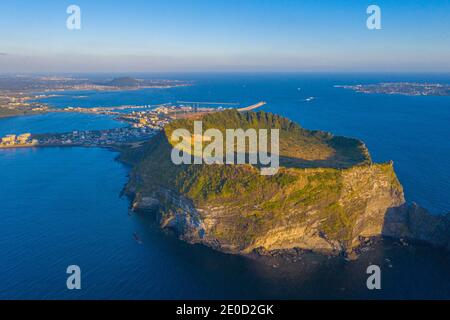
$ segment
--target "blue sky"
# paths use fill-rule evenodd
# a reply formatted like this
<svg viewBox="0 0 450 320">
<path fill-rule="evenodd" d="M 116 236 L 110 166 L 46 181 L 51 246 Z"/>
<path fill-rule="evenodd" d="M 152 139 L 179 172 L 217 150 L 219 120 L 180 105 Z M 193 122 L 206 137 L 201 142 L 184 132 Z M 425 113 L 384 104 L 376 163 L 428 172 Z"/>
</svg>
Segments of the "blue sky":
<svg viewBox="0 0 450 320">
<path fill-rule="evenodd" d="M 429 71 L 450 72 L 450 0 L 401 0 L 383 1 L 347 0 L 339 1 L 303 0 L 227 0 L 164 0 L 160 1 L 144 0 L 113 1 L 57 0 L 25 1 L 21 0 L 1 0 L 0 5 L 0 72 L 88 72 L 230 71 L 407 71 L 414 72 Z M 366 26 L 366 9 L 371 3 L 381 7 L 382 30 L 368 30 Z M 67 8 L 71 3 L 81 7 L 81 30 L 71 31 L 66 28 Z"/>
</svg>

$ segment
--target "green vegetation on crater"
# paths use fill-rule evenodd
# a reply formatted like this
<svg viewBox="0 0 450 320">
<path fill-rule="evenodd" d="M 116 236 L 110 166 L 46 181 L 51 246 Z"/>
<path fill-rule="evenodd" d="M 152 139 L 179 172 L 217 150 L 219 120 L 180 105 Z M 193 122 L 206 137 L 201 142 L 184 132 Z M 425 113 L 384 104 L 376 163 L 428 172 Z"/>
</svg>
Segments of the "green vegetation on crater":
<svg viewBox="0 0 450 320">
<path fill-rule="evenodd" d="M 204 131 L 211 128 L 216 128 L 223 132 L 227 129 L 241 128 L 245 130 L 249 128 L 262 129 L 280 129 L 280 163 L 282 167 L 291 168 L 344 168 L 371 163 L 370 156 L 363 143 L 356 139 L 341 137 L 336 137 L 326 132 L 306 130 L 288 119 L 270 113 L 260 112 L 250 112 L 240 113 L 235 110 L 228 110 L 203 116 L 202 121 Z M 291 175 L 281 172 L 273 177 L 263 177 L 253 168 L 249 165 L 174 165 L 171 161 L 171 149 L 170 138 L 174 129 L 183 128 L 193 132 L 193 120 L 179 119 L 167 125 L 165 131 L 161 133 L 146 146 L 144 150 L 130 151 L 135 153 L 139 152 L 139 157 L 143 160 L 138 162 L 136 173 L 150 181 L 150 185 L 159 184 L 171 188 L 175 187 L 184 194 L 188 194 L 195 200 L 205 200 L 217 194 L 227 195 L 233 189 L 241 187 L 235 184 L 243 183 L 242 188 L 248 191 L 257 186 L 266 187 L 267 182 L 274 180 L 293 179 Z M 246 180 L 239 179 L 246 175 L 250 175 Z M 147 188 L 147 183 L 143 183 L 142 188 Z M 323 157 L 325 153 L 329 157 Z"/>
<path fill-rule="evenodd" d="M 233 109 L 220 112 L 209 114 L 205 116 L 201 119 L 204 132 L 208 129 L 219 129 L 225 137 L 225 129 L 238 129 L 246 130 L 251 128 L 256 129 L 279 129 L 280 137 L 280 165 L 286 167 L 326 167 L 343 168 L 371 162 L 370 156 L 366 147 L 360 140 L 344 137 L 334 136 L 328 132 L 308 130 L 301 127 L 297 124 L 286 118 L 271 113 L 261 112 L 245 112 L 241 113 Z M 169 124 L 165 128 L 166 137 L 171 144 L 170 138 L 174 130 L 181 128 L 186 129 L 190 132 L 194 131 L 194 121 L 189 119 L 180 119 Z"/>
</svg>

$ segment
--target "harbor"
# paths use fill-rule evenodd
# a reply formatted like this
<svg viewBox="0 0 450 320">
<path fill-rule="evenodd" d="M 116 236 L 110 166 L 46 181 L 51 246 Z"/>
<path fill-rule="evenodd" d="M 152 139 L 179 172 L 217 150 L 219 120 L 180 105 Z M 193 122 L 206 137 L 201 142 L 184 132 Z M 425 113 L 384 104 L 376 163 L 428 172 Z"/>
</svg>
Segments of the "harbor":
<svg viewBox="0 0 450 320">
<path fill-rule="evenodd" d="M 94 130 L 76 131 L 54 134 L 45 133 L 39 134 L 24 133 L 20 134 L 9 134 L 0 139 L 0 148 L 5 149 L 35 147 L 77 146 L 90 147 L 107 147 L 127 145 L 150 140 L 155 134 L 163 129 L 165 125 L 177 119 L 186 118 L 199 118 L 206 114 L 220 111 L 225 109 L 222 105 L 230 105 L 230 103 L 196 102 L 185 102 L 180 105 L 178 101 L 177 104 L 167 103 L 154 106 L 149 105 L 137 106 L 131 106 L 127 105 L 114 107 L 102 107 L 90 108 L 68 107 L 61 109 L 49 109 L 48 112 L 62 112 L 85 113 L 115 116 L 117 120 L 128 123 L 126 127 L 103 130 Z M 262 101 L 250 106 L 236 109 L 241 112 L 244 112 L 256 109 L 266 104 Z M 200 104 L 219 105 L 215 107 L 199 107 Z M 129 112 L 119 112 L 124 110 Z"/>
</svg>

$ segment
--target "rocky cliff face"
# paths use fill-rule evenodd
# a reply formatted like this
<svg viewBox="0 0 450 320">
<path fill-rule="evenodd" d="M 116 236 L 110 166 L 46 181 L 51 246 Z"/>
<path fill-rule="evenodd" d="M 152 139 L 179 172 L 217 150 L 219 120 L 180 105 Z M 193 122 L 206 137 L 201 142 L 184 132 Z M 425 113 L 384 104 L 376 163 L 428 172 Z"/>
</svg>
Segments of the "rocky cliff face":
<svg viewBox="0 0 450 320">
<path fill-rule="evenodd" d="M 424 242 L 450 250 L 450 214 L 442 215 L 435 215 L 431 214 L 426 210 L 414 203 L 410 205 L 406 204 L 398 207 L 389 209 L 385 216 L 385 222 L 382 233 L 383 235 L 398 238 L 414 240 Z"/>
<path fill-rule="evenodd" d="M 205 231 L 203 221 L 198 211 L 190 199 L 172 190 L 159 186 L 152 192 L 143 196 L 140 194 L 135 195 L 132 207 L 134 211 L 144 212 L 153 214 L 162 228 L 171 228 L 184 240 L 192 242 L 197 242 L 203 238 Z"/>
</svg>

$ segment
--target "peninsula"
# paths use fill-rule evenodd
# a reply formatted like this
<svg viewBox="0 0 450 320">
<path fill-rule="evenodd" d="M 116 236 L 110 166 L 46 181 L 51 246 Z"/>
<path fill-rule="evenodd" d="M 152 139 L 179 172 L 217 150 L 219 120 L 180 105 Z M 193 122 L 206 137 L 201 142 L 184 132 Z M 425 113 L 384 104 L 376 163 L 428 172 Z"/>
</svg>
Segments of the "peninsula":
<svg viewBox="0 0 450 320">
<path fill-rule="evenodd" d="M 254 166 L 247 164 L 235 165 L 173 164 L 170 159 L 172 143 L 169 138 L 173 130 L 192 126 L 192 119 L 186 118 L 172 121 L 149 142 L 138 148 L 125 150 L 120 159 L 133 165 L 130 180 L 124 191 L 134 200 L 132 206 L 135 211 L 154 215 L 161 227 L 175 231 L 180 238 L 191 243 L 200 243 L 221 251 L 236 254 L 268 254 L 281 251 L 311 251 L 333 255 L 341 255 L 351 258 L 357 256 L 361 249 L 374 239 L 386 236 L 425 242 L 450 249 L 450 216 L 434 216 L 416 205 L 405 204 L 403 189 L 394 171 L 393 163 L 373 163 L 365 145 L 357 139 L 335 136 L 327 132 L 307 130 L 285 118 L 270 113 L 247 111 L 241 112 L 231 109 L 202 116 L 203 129 L 216 128 L 222 131 L 231 128 L 276 128 L 280 130 L 280 170 L 274 176 L 261 176 Z"/>
<path fill-rule="evenodd" d="M 163 89 L 187 86 L 193 85 L 188 81 L 160 79 L 137 79 L 130 77 L 122 77 L 111 79 L 93 79 L 65 76 L 58 76 L 4 75 L 0 75 L 0 118 L 6 117 L 35 114 L 56 111 L 44 103 L 40 102 L 41 99 L 57 96 L 62 92 L 71 91 L 110 91 L 135 90 L 148 88 L 159 89 Z"/>
<path fill-rule="evenodd" d="M 450 84 L 428 83 L 397 82 L 389 82 L 387 83 L 372 84 L 344 85 L 336 85 L 335 87 L 339 88 L 350 89 L 360 93 L 373 94 L 405 95 L 408 96 L 450 96 Z"/>
</svg>

